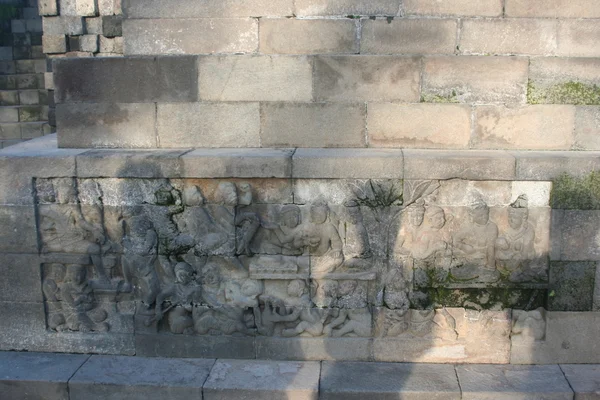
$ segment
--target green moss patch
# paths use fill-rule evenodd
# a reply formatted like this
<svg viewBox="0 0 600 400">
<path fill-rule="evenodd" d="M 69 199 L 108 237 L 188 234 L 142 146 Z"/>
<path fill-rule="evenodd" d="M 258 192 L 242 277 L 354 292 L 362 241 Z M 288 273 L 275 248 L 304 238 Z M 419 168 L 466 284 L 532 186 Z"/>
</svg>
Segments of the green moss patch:
<svg viewBox="0 0 600 400">
<path fill-rule="evenodd" d="M 595 210 L 600 210 L 600 172 L 595 171 L 582 178 L 574 177 L 565 173 L 561 175 L 553 181 L 553 186 L 550 198 L 551 207 L 555 209 Z"/>
<path fill-rule="evenodd" d="M 562 83 L 547 87 L 536 87 L 531 80 L 528 82 L 527 99 L 528 104 L 563 104 L 586 105 L 600 105 L 600 86 L 593 84 L 589 84 L 573 81 Z"/>
</svg>

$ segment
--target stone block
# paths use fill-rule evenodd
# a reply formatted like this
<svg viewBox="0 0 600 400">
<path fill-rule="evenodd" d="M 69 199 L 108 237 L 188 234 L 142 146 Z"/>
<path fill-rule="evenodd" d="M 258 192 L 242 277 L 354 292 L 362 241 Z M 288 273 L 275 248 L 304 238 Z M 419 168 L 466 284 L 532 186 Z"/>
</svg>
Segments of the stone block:
<svg viewBox="0 0 600 400">
<path fill-rule="evenodd" d="M 600 77 L 600 60 L 589 58 L 532 58 L 530 65 L 528 92 L 528 102 L 538 104 L 593 104 L 600 105 Z"/>
<path fill-rule="evenodd" d="M 16 91 L 0 91 L 0 105 L 3 106 L 7 106 L 18 105 L 19 103 L 19 99 L 18 92 Z"/>
<path fill-rule="evenodd" d="M 39 15 L 44 16 L 54 16 L 58 14 L 58 11 L 57 0 L 40 0 L 38 3 L 39 11 Z"/>
<path fill-rule="evenodd" d="M 319 374 L 321 369 L 319 362 L 264 361 L 218 360 L 213 367 L 203 389 L 204 400 L 222 400 L 234 398 L 241 398 L 249 400 L 263 399 L 268 400 L 283 400 L 287 399 L 302 400 L 316 400 L 319 396 Z"/>
<path fill-rule="evenodd" d="M 600 50 L 597 45 L 600 38 L 600 27 L 595 20 L 560 20 L 558 23 L 558 34 L 560 39 L 556 53 L 555 55 L 571 57 L 600 57 Z M 596 4 L 593 8 L 597 8 Z"/>
<path fill-rule="evenodd" d="M 98 11 L 101 16 L 122 15 L 122 9 L 121 0 L 98 0 Z"/>
<path fill-rule="evenodd" d="M 60 11 L 61 15 L 66 16 L 92 16 L 96 15 L 96 0 L 60 0 Z"/>
<path fill-rule="evenodd" d="M 367 119 L 368 141 L 370 146 L 379 147 L 428 148 L 468 148 L 471 135 L 471 107 L 464 105 L 442 104 L 408 104 L 386 103 L 368 103 Z"/>
<path fill-rule="evenodd" d="M 394 101 L 417 102 L 419 98 L 420 72 L 420 60 L 414 57 L 380 56 L 315 56 L 314 89 L 316 101 L 340 101 L 344 102 L 375 101 Z"/>
<path fill-rule="evenodd" d="M 593 298 L 593 305 L 592 310 L 595 311 L 600 311 L 600 264 L 597 264 L 595 278 L 595 284 Z"/>
<path fill-rule="evenodd" d="M 565 173 L 573 176 L 580 177 L 586 176 L 592 171 L 600 169 L 600 152 L 595 152 L 591 151 L 587 152 L 555 152 L 515 151 L 509 153 L 516 158 L 516 167 L 517 179 L 522 180 L 552 180 Z"/>
<path fill-rule="evenodd" d="M 89 52 L 94 53 L 98 52 L 99 46 L 99 44 L 98 35 L 93 34 L 91 35 L 84 35 L 80 37 L 80 45 L 81 51 Z"/>
<path fill-rule="evenodd" d="M 83 18 L 80 16 L 59 16 L 55 17 L 43 17 L 43 29 L 44 35 L 80 35 L 84 34 Z"/>
<path fill-rule="evenodd" d="M 215 18 L 248 17 L 285 17 L 294 15 L 293 4 L 293 0 L 280 0 L 276 1 L 264 0 L 247 0 L 243 1 L 233 0 L 212 0 L 200 2 L 193 0 L 165 0 L 161 1 L 143 0 L 123 0 L 123 12 L 129 18 Z"/>
<path fill-rule="evenodd" d="M 550 264 L 549 277 L 549 284 L 548 309 L 551 311 L 592 311 L 596 271 L 596 262 L 553 262 Z"/>
<path fill-rule="evenodd" d="M 118 37 L 110 38 L 103 36 L 99 36 L 99 49 L 101 53 L 118 54 L 123 54 L 123 37 Z"/>
<path fill-rule="evenodd" d="M 403 179 L 403 158 L 402 151 L 397 149 L 298 149 L 293 154 L 293 178 L 342 179 L 364 178 L 369 179 Z"/>
<path fill-rule="evenodd" d="M 561 260 L 566 261 L 596 261 L 600 260 L 600 249 L 598 245 L 596 237 L 600 234 L 600 211 L 594 210 L 565 210 L 563 219 L 562 232 Z"/>
<path fill-rule="evenodd" d="M 184 150 L 127 150 L 116 149 L 112 150 L 91 150 L 77 156 L 77 177 L 83 177 L 140 178 L 176 178 L 181 176 L 182 168 L 181 156 L 188 151 Z"/>
<path fill-rule="evenodd" d="M 312 103 L 264 103 L 261 108 L 261 145 L 267 147 L 365 147 L 365 123 L 366 111 L 364 105 L 356 104 Z"/>
<path fill-rule="evenodd" d="M 100 17 L 92 17 L 88 18 L 85 18 L 85 30 L 87 34 L 101 35 L 102 33 L 102 18 Z"/>
<path fill-rule="evenodd" d="M 5 75 L 10 74 L 14 74 L 16 73 L 15 62 L 13 61 L 0 61 L 0 74 Z"/>
<path fill-rule="evenodd" d="M 100 356 L 94 355 L 79 369 L 69 381 L 69 390 L 70 400 L 96 400 L 109 398 L 117 400 L 129 399 L 134 400 L 156 400 L 168 398 L 179 399 L 190 398 L 202 398 L 202 386 L 207 378 L 215 360 L 211 359 L 170 359 L 116 356 Z"/>
<path fill-rule="evenodd" d="M 21 128 L 20 124 L 16 123 L 0 123 L 0 139 L 6 140 L 15 139 L 21 139 Z"/>
<path fill-rule="evenodd" d="M 16 88 L 21 89 L 40 89 L 44 87 L 44 74 L 22 74 L 17 76 L 16 83 Z"/>
<path fill-rule="evenodd" d="M 38 90 L 28 90 L 24 91 L 20 91 L 19 94 L 19 98 L 21 105 L 36 105 L 40 103 L 39 98 L 39 94 Z"/>
<path fill-rule="evenodd" d="M 397 19 L 389 22 L 385 20 L 368 20 L 363 23 L 361 38 L 361 53 L 368 54 L 454 54 L 456 44 L 457 21 L 448 19 Z"/>
<path fill-rule="evenodd" d="M 0 207 L 0 224 L 3 228 L 0 237 L 0 252 L 7 253 L 37 253 L 38 250 L 35 217 L 33 207 L 27 206 L 8 206 L 4 205 Z"/>
<path fill-rule="evenodd" d="M 462 22 L 462 26 L 459 47 L 460 52 L 466 54 L 478 54 L 482 55 L 495 54 L 551 55 L 555 54 L 557 47 L 557 21 L 545 19 L 528 19 L 513 18 L 509 19 L 467 19 Z"/>
<path fill-rule="evenodd" d="M 354 20 L 310 20 L 288 19 L 260 19 L 259 52 L 266 54 L 289 54 L 358 53 L 358 39 L 357 35 L 358 25 Z"/>
<path fill-rule="evenodd" d="M 453 365 L 376 363 L 357 363 L 353 362 L 343 363 L 322 362 L 320 393 L 320 399 L 327 400 L 350 400 L 367 399 L 394 399 L 398 398 L 415 399 L 461 399 L 460 389 Z"/>
<path fill-rule="evenodd" d="M 0 274 L 3 278 L 0 281 L 0 301 L 37 302 L 42 302 L 40 267 L 41 262 L 37 255 L 19 254 L 0 254 Z"/>
<path fill-rule="evenodd" d="M 600 365 L 595 364 L 591 365 L 562 364 L 560 367 L 564 375 L 575 394 L 575 400 L 596 400 L 600 391 Z"/>
<path fill-rule="evenodd" d="M 176 103 L 166 104 L 158 103 L 157 108 L 157 131 L 159 147 L 225 147 L 229 148 L 238 147 L 260 147 L 259 133 L 260 129 L 260 110 L 259 103 Z"/>
<path fill-rule="evenodd" d="M 199 93 L 202 100 L 215 101 L 312 101 L 312 62 L 307 56 L 212 56 L 200 58 L 198 66 Z"/>
<path fill-rule="evenodd" d="M 510 400 L 518 398 L 537 398 L 563 400 L 573 399 L 573 392 L 559 367 L 555 365 L 549 366 L 480 365 L 456 365 L 456 371 L 462 392 L 462 399 L 479 400 Z"/>
<path fill-rule="evenodd" d="M 43 112 L 44 112 L 42 107 L 34 106 L 20 106 L 19 109 L 19 122 L 34 122 L 43 120 L 48 118 L 43 118 Z"/>
<path fill-rule="evenodd" d="M 243 18 L 235 19 L 216 19 L 204 18 L 202 19 L 127 19 L 123 23 L 124 51 L 126 55 L 194 54 L 231 53 L 251 53 L 256 51 L 258 47 L 258 23 L 256 19 Z"/>
<path fill-rule="evenodd" d="M 470 57 L 443 56 L 441 57 L 425 57 L 424 62 L 424 68 L 421 95 L 422 99 L 427 102 L 493 103 L 524 103 L 527 90 L 529 60 L 521 57 Z"/>
<path fill-rule="evenodd" d="M 111 38 L 119 36 L 122 36 L 122 16 L 118 15 L 111 15 L 109 16 L 102 16 L 102 34 L 107 37 Z"/>
<path fill-rule="evenodd" d="M 182 156 L 183 169 L 182 176 L 188 178 L 291 178 L 293 149 L 197 149 Z"/>
<path fill-rule="evenodd" d="M 66 38 L 64 35 L 53 35 L 45 34 L 42 38 L 43 48 L 43 52 L 47 54 L 53 54 L 64 53 L 67 51 Z"/>
<path fill-rule="evenodd" d="M 399 14 L 400 6 L 402 2 L 399 0 L 376 0 L 366 1 L 344 0 L 331 1 L 323 0 L 297 0 L 295 3 L 295 15 L 302 17 L 319 16 L 389 16 L 395 16 Z"/>
<path fill-rule="evenodd" d="M 525 17 L 548 18 L 600 18 L 600 6 L 592 0 L 506 0 L 505 15 L 508 17 Z"/>
<path fill-rule="evenodd" d="M 558 150 L 569 150 L 574 143 L 573 132 L 575 113 L 575 108 L 567 105 L 536 105 L 516 108 L 510 108 L 503 106 L 479 106 L 475 108 L 475 117 L 474 136 L 472 141 L 475 148 L 489 149 Z"/>
<path fill-rule="evenodd" d="M 43 127 L 46 122 L 40 122 L 22 123 L 21 125 L 22 139 L 31 139 L 43 136 Z"/>
<path fill-rule="evenodd" d="M 258 337 L 256 340 L 256 356 L 258 359 L 281 360 L 302 360 L 319 361 L 323 360 L 350 361 L 372 361 L 372 339 L 368 338 L 318 338 L 300 337 L 292 338 L 270 337 Z"/>
<path fill-rule="evenodd" d="M 576 108 L 575 119 L 574 148 L 580 150 L 600 150 L 600 107 L 596 106 L 581 106 Z"/>
<path fill-rule="evenodd" d="M 465 151 L 425 150 L 404 150 L 404 179 L 451 179 L 455 178 L 473 180 L 515 180 L 515 158 L 505 151 L 475 151 L 471 150 Z"/>
<path fill-rule="evenodd" d="M 13 50 L 11 46 L 0 46 L 0 60 L 5 61 L 14 59 L 13 58 Z"/>
<path fill-rule="evenodd" d="M 86 361 L 90 357 L 86 355 L 54 354 L 41 353 L 4 352 L 0 354 L 0 388 L 3 398 L 10 399 L 47 400 L 69 400 L 68 382 L 71 377 Z"/>
<path fill-rule="evenodd" d="M 18 108 L 16 107 L 3 107 L 1 108 L 0 109 L 0 122 L 19 122 L 19 115 Z"/>
<path fill-rule="evenodd" d="M 36 351 L 36 345 L 39 345 L 46 333 L 46 321 L 44 307 L 44 303 L 16 302 L 0 302 L 0 318 L 3 322 L 0 326 L 0 351 L 23 350 Z"/>
<path fill-rule="evenodd" d="M 141 103 L 197 101 L 197 69 L 195 57 L 181 56 L 183 57 L 157 57 L 151 58 L 139 57 L 117 58 L 92 58 L 60 59 L 53 62 L 55 92 L 56 103 L 74 102 Z"/>
<path fill-rule="evenodd" d="M 135 342 L 136 356 L 146 357 L 211 358 L 220 358 L 255 359 L 255 338 L 251 337 L 204 336 L 166 335 L 161 334 L 155 335 L 135 334 Z"/>
<path fill-rule="evenodd" d="M 142 104 L 130 103 L 81 103 L 77 104 L 56 104 L 56 115 L 57 129 L 60 134 L 58 138 L 59 146 L 65 148 L 92 148 L 96 147 L 111 148 L 157 148 L 157 142 L 155 130 L 155 123 L 156 113 L 154 104 L 146 103 Z"/>
<path fill-rule="evenodd" d="M 520 340 L 518 335 L 512 335 L 511 364 L 541 364 L 574 363 L 589 364 L 600 363 L 600 345 L 597 339 L 597 333 L 600 322 L 600 313 L 590 312 L 546 312 L 542 323 L 545 328 L 545 337 L 541 340 Z"/>
<path fill-rule="evenodd" d="M 458 16 L 491 17 L 497 17 L 502 15 L 502 7 L 503 5 L 501 0 L 487 0 L 474 2 L 470 0 L 457 0 L 450 2 L 446 2 L 435 0 L 404 0 L 403 5 L 404 15 L 411 15 Z"/>
</svg>

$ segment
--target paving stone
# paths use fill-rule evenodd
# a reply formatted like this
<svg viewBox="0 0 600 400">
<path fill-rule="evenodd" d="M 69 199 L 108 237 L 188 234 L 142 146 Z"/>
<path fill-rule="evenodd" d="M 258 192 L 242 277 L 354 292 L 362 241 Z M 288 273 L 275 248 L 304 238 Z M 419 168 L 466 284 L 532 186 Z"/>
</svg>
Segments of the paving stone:
<svg viewBox="0 0 600 400">
<path fill-rule="evenodd" d="M 215 361 L 211 359 L 176 359 L 112 356 L 98 356 L 94 355 L 76 372 L 69 382 L 69 390 L 70 400 L 91 400 L 95 399 L 134 400 L 185 399 L 202 398 L 202 387 Z"/>
<path fill-rule="evenodd" d="M 149 103 L 105 103 L 56 104 L 56 119 L 57 131 L 61 133 L 58 137 L 58 146 L 65 148 L 157 148 L 157 141 L 155 129 L 156 105 Z"/>
<path fill-rule="evenodd" d="M 600 106 L 576 106 L 575 123 L 575 139 L 574 148 L 580 150 L 600 150 Z"/>
<path fill-rule="evenodd" d="M 480 57 L 442 56 L 440 57 L 425 57 L 424 62 L 424 68 L 421 95 L 424 101 L 429 102 L 491 103 L 524 103 L 527 90 L 529 60 L 522 57 Z"/>
<path fill-rule="evenodd" d="M 84 355 L 34 353 L 0 352 L 0 391 L 3 399 L 52 400 L 69 400 L 69 392 L 67 384 L 69 379 L 90 356 Z"/>
<path fill-rule="evenodd" d="M 462 399 L 483 400 L 495 400 L 530 399 L 567 400 L 573 398 L 573 393 L 559 367 L 555 365 L 549 366 L 524 366 L 502 365 L 457 365 L 456 369 L 462 392 Z"/>
<path fill-rule="evenodd" d="M 420 72 L 421 68 L 419 59 L 412 57 L 384 56 L 364 56 L 315 56 L 314 88 L 315 98 L 319 101 L 353 102 L 364 101 L 396 101 L 417 102 L 419 98 Z"/>
<path fill-rule="evenodd" d="M 552 180 L 564 173 L 578 177 L 587 176 L 591 171 L 600 170 L 600 152 L 588 151 L 590 152 L 576 152 L 558 151 L 546 152 L 524 151 L 512 151 L 509 153 L 516 158 L 516 163 L 517 179 L 522 180 Z"/>
<path fill-rule="evenodd" d="M 414 364 L 376 363 L 335 362 L 322 362 L 320 390 L 321 392 L 320 399 L 327 400 L 351 400 L 368 398 L 373 400 L 386 399 L 460 399 L 461 395 L 453 365 Z"/>
<path fill-rule="evenodd" d="M 466 105 L 442 104 L 423 104 L 369 103 L 367 115 L 368 142 L 370 146 L 379 147 L 428 148 L 442 148 L 446 149 L 459 148 L 468 148 L 471 135 L 471 108 Z"/>
<path fill-rule="evenodd" d="M 55 91 L 56 103 L 73 102 L 139 103 L 197 101 L 197 74 L 196 57 L 180 56 L 178 57 L 167 57 L 87 58 L 65 59 L 55 60 L 53 64 Z"/>
<path fill-rule="evenodd" d="M 424 15 L 447 16 L 464 16 L 487 17 L 497 17 L 502 15 L 502 8 L 503 4 L 501 0 L 486 0 L 474 2 L 470 0 L 455 0 L 451 2 L 447 2 L 435 0 L 404 0 L 403 7 L 405 15 Z"/>
<path fill-rule="evenodd" d="M 183 169 L 182 176 L 188 178 L 290 178 L 292 170 L 292 157 L 293 149 L 196 149 L 182 156 Z"/>
<path fill-rule="evenodd" d="M 130 150 L 119 149 L 107 150 L 91 150 L 77 156 L 76 160 L 77 164 L 77 177 L 83 177 L 143 178 L 176 178 L 181 176 L 182 168 L 182 162 L 180 157 L 189 150 L 138 150 L 134 149 Z"/>
<path fill-rule="evenodd" d="M 292 338 L 270 337 L 257 337 L 256 342 L 256 356 L 258 359 L 279 360 L 298 360 L 319 361 L 323 360 L 352 361 L 372 361 L 372 339 L 368 338 L 318 338 L 300 337 Z"/>
<path fill-rule="evenodd" d="M 212 56 L 210 57 L 201 57 L 199 61 L 199 91 L 201 100 L 216 101 L 312 101 L 312 62 L 307 56 Z"/>
<path fill-rule="evenodd" d="M 368 20 L 363 23 L 361 38 L 361 53 L 368 54 L 454 54 L 456 42 L 457 21 L 447 19 L 396 19 L 389 22 L 385 20 Z"/>
<path fill-rule="evenodd" d="M 600 251 L 597 238 L 600 233 L 600 211 L 594 210 L 565 210 L 562 225 L 562 233 L 561 260 L 566 261 L 583 261 L 600 260 Z"/>
<path fill-rule="evenodd" d="M 506 0 L 505 15 L 508 17 L 535 17 L 558 18 L 600 18 L 600 8 L 597 2 L 590 0 Z"/>
<path fill-rule="evenodd" d="M 203 393 L 205 400 L 221 400 L 237 398 L 251 400 L 284 400 L 288 399 L 299 400 L 316 400 L 319 396 L 319 380 L 320 366 L 318 362 L 265 361 L 219 360 L 215 364 L 205 384 Z"/>
<path fill-rule="evenodd" d="M 293 0 L 280 0 L 276 1 L 266 0 L 247 0 L 243 1 L 233 0 L 212 0 L 200 2 L 193 0 L 165 0 L 161 1 L 141 0 L 124 0 L 122 5 L 124 14 L 129 18 L 219 18 L 242 17 L 285 17 L 293 15 Z"/>
<path fill-rule="evenodd" d="M 600 57 L 600 50 L 597 44 L 600 39 L 600 26 L 595 20 L 558 20 L 558 34 L 560 38 L 556 54 L 560 56 L 577 57 Z M 597 8 L 597 4 L 596 6 L 592 8 Z"/>
<path fill-rule="evenodd" d="M 37 255 L 23 254 L 0 254 L 0 275 L 3 277 L 0 280 L 0 301 L 42 302 L 40 266 L 41 262 Z"/>
<path fill-rule="evenodd" d="M 551 311 L 592 311 L 596 271 L 596 262 L 551 262 L 549 272 L 549 284 L 548 309 Z"/>
<path fill-rule="evenodd" d="M 151 334 L 135 334 L 135 345 L 136 355 L 146 357 L 211 358 L 221 358 L 254 359 L 255 355 L 254 337 L 203 336 Z"/>
<path fill-rule="evenodd" d="M 259 135 L 260 127 L 260 110 L 259 103 L 171 103 L 171 104 L 157 104 L 157 131 L 159 147 L 177 148 L 186 147 L 260 147 Z M 150 135 L 155 133 L 150 129 Z"/>
<path fill-rule="evenodd" d="M 256 19 L 245 18 L 231 19 L 216 19 L 204 18 L 202 19 L 128 19 L 123 21 L 124 54 L 129 55 L 199 54 L 226 53 L 248 53 L 255 52 L 258 47 L 258 23 Z M 201 36 L 202 40 L 198 40 Z"/>
<path fill-rule="evenodd" d="M 260 19 L 259 51 L 264 54 L 291 54 L 358 53 L 358 43 L 357 34 L 358 26 L 356 22 L 352 20 L 310 20 L 286 19 Z"/>
<path fill-rule="evenodd" d="M 366 111 L 364 105 L 358 104 L 312 103 L 264 103 L 261 107 L 261 145 L 267 147 L 365 147 L 365 123 Z"/>
<path fill-rule="evenodd" d="M 515 158 L 505 151 L 495 151 L 467 150 L 463 151 L 429 150 L 415 150 L 405 149 L 404 154 L 404 179 L 449 179 L 456 178 L 474 180 L 515 180 Z"/>
<path fill-rule="evenodd" d="M 323 0 L 295 0 L 295 15 L 302 17 L 313 16 L 341 16 L 345 17 L 349 15 L 356 16 L 372 16 L 376 15 L 389 16 L 394 16 L 399 14 L 401 0 L 374 0 L 366 1 L 344 0 L 331 1 Z"/>
<path fill-rule="evenodd" d="M 586 365 L 563 364 L 560 367 L 575 394 L 574 400 L 597 400 L 600 396 L 600 364 Z"/>
<path fill-rule="evenodd" d="M 369 179 L 403 179 L 403 158 L 402 151 L 398 149 L 297 149 L 293 156 L 293 178 L 342 179 L 362 178 Z"/>
<path fill-rule="evenodd" d="M 462 22 L 462 26 L 459 47 L 460 51 L 465 54 L 513 54 L 536 55 L 554 55 L 557 47 L 557 22 L 553 20 L 508 18 L 506 19 L 466 19 Z"/>
</svg>

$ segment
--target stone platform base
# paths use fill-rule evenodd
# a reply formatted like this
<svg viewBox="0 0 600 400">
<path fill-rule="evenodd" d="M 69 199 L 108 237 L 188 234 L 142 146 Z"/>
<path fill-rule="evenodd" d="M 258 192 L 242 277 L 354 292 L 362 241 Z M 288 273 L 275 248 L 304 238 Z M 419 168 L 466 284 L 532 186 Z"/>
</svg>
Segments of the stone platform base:
<svg viewBox="0 0 600 400">
<path fill-rule="evenodd" d="M 14 400 L 66 400 L 125 399 L 129 400 L 228 399 L 265 400 L 344 399 L 478 399 L 600 399 L 600 365 L 568 365 L 523 366 L 474 364 L 470 365 L 342 362 L 304 362 L 253 360 L 154 358 L 115 356 L 0 352 L 0 398 Z"/>
</svg>

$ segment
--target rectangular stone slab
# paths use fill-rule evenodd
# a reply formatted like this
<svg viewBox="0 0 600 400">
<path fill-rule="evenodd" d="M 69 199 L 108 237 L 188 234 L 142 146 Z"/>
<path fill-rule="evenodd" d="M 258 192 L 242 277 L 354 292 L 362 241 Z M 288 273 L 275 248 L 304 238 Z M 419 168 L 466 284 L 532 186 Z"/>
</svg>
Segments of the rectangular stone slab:
<svg viewBox="0 0 600 400">
<path fill-rule="evenodd" d="M 563 400 L 572 399 L 573 394 L 558 365 L 538 366 L 491 365 L 458 365 L 456 369 L 462 391 L 463 399 L 482 400 L 499 400 L 530 399 Z"/>
<path fill-rule="evenodd" d="M 262 361 L 219 360 L 213 368 L 209 377 L 204 386 L 204 400 L 219 400 L 234 399 L 257 400 L 314 400 L 318 399 L 320 366 L 318 362 Z"/>
<path fill-rule="evenodd" d="M 418 364 L 338 362 L 323 362 L 321 374 L 320 392 L 320 400 L 360 400 L 364 399 L 377 400 L 407 399 L 411 400 L 420 399 L 426 400 L 435 399 L 461 399 L 461 394 L 453 365 Z"/>
<path fill-rule="evenodd" d="M 575 393 L 575 400 L 595 400 L 600 399 L 600 365 L 596 364 L 588 365 L 565 364 L 560 366 L 571 387 Z"/>
<path fill-rule="evenodd" d="M 209 374 L 210 370 L 214 363 L 213 359 L 171 359 L 115 356 L 92 356 L 88 362 L 77 372 L 69 382 L 70 400 L 88 400 L 99 399 L 128 400 L 197 399 L 202 398 L 202 386 Z"/>
<path fill-rule="evenodd" d="M 0 398 L 4 399 L 51 400 L 70 400 L 67 385 L 68 380 L 90 356 L 84 355 L 78 355 L 35 353 L 0 352 Z"/>
</svg>

